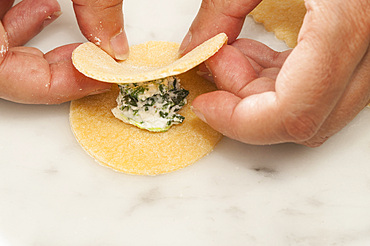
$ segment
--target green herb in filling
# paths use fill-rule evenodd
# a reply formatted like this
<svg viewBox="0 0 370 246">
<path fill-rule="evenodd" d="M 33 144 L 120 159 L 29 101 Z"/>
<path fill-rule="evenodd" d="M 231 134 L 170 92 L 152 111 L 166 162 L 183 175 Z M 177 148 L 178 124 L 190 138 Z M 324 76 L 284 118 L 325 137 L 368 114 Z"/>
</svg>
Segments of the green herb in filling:
<svg viewBox="0 0 370 246">
<path fill-rule="evenodd" d="M 179 124 L 183 122 L 185 118 L 179 114 L 177 112 L 187 103 L 186 98 L 189 93 L 186 89 L 181 88 L 180 81 L 176 76 L 166 78 L 142 83 L 122 84 L 118 84 L 120 92 L 117 98 L 117 107 L 112 110 L 113 114 L 124 122 L 132 124 L 140 128 L 156 132 L 162 132 L 167 130 L 174 124 Z"/>
</svg>

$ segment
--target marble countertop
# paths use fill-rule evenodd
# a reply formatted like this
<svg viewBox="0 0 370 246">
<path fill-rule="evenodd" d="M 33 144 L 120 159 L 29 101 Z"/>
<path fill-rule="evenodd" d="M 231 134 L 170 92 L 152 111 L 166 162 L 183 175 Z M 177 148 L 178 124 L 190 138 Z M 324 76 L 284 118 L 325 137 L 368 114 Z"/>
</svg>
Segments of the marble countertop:
<svg viewBox="0 0 370 246">
<path fill-rule="evenodd" d="M 252 146 L 224 138 L 210 155 L 190 167 L 165 175 L 153 177 L 134 176 L 118 173 L 97 164 L 77 143 L 71 131 L 68 118 L 69 103 L 53 106 L 23 105 L 0 100 L 0 246 L 87 245 L 202 245 L 370 245 L 370 108 L 363 110 L 351 124 L 321 147 L 313 149 L 292 144 L 285 144 L 270 146 Z M 126 28 L 130 44 L 137 44 L 149 40 L 181 41 L 192 21 L 200 4 L 200 0 L 125 1 L 125 12 Z M 70 1 L 60 1 L 64 15 L 27 45 L 38 47 L 45 52 L 63 44 L 84 41 L 77 27 Z M 242 36 L 257 39 L 278 50 L 286 50 L 286 45 L 264 30 L 262 26 L 247 18 Z"/>
</svg>

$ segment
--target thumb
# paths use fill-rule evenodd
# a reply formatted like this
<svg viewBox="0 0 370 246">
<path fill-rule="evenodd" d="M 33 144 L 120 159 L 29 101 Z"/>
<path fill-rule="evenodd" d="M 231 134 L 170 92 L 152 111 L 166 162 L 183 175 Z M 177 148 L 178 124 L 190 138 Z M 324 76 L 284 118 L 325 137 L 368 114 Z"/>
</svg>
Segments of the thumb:
<svg viewBox="0 0 370 246">
<path fill-rule="evenodd" d="M 128 57 L 129 49 L 127 38 L 124 28 L 123 13 L 122 9 L 123 7 L 123 0 L 108 0 L 104 1 L 88 0 L 72 0 L 79 27 L 86 38 L 100 47 L 114 58 L 118 60 L 124 60 Z"/>
<path fill-rule="evenodd" d="M 254 9 L 261 0 L 235 0 L 231 1 L 227 0 L 203 0 L 200 9 L 191 26 L 180 47 L 180 54 L 185 54 L 200 44 L 219 33 L 223 32 L 227 34 L 229 39 L 229 43 L 233 43 L 239 34 L 243 25 L 245 18 L 250 11 Z"/>
</svg>

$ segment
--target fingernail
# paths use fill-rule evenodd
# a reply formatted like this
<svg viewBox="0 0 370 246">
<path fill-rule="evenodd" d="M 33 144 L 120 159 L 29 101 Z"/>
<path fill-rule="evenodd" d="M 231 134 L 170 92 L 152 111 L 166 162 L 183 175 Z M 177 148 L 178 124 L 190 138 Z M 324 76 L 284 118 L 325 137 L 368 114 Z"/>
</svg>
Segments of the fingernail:
<svg viewBox="0 0 370 246">
<path fill-rule="evenodd" d="M 114 57 L 118 60 L 125 60 L 128 58 L 129 54 L 129 49 L 125 32 L 122 29 L 122 31 L 110 39 L 110 45 L 113 51 L 114 55 Z"/>
<path fill-rule="evenodd" d="M 198 69 L 197 74 L 203 78 L 209 81 L 213 81 L 213 77 L 211 71 L 208 67 L 206 63 L 204 62 L 198 66 Z"/>
<path fill-rule="evenodd" d="M 192 106 L 191 107 L 192 111 L 196 114 L 198 118 L 200 118 L 203 122 L 207 123 L 207 122 L 203 114 L 196 108 Z"/>
<path fill-rule="evenodd" d="M 42 27 L 46 27 L 47 26 L 60 16 L 63 13 L 60 11 L 56 11 L 58 12 L 55 12 L 49 16 L 48 15 L 42 24 Z"/>
<path fill-rule="evenodd" d="M 183 54 L 185 50 L 186 50 L 190 43 L 192 39 L 192 33 L 189 31 L 186 35 L 181 44 L 181 45 L 179 49 L 179 53 L 182 54 Z"/>
</svg>

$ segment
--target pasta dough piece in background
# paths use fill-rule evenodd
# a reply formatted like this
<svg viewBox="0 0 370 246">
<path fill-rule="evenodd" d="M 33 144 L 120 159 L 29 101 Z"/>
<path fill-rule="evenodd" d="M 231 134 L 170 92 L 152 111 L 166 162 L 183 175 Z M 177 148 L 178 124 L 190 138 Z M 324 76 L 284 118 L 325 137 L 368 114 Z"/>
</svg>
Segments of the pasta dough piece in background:
<svg viewBox="0 0 370 246">
<path fill-rule="evenodd" d="M 285 41 L 288 46 L 292 48 L 296 46 L 297 42 L 298 34 L 303 22 L 304 17 L 306 10 L 304 0 L 263 0 L 250 14 L 252 15 L 255 21 L 263 24 L 267 31 L 274 32 L 275 36 L 279 39 Z"/>
<path fill-rule="evenodd" d="M 110 110 L 116 106 L 116 100 L 118 93 L 118 87 L 114 85 L 113 90 L 107 93 L 86 97 L 72 102 L 70 109 L 70 119 L 71 127 L 76 138 L 85 151 L 101 164 L 117 171 L 133 174 L 144 175 L 154 175 L 166 173 L 180 169 L 192 164 L 212 151 L 215 146 L 221 139 L 222 135 L 214 130 L 198 118 L 192 111 L 190 106 L 195 97 L 201 94 L 215 90 L 215 86 L 199 76 L 194 68 L 186 73 L 178 75 L 183 88 L 189 91 L 188 103 L 178 112 L 186 118 L 182 124 L 173 126 L 167 132 L 159 133 L 150 132 L 125 123 L 113 116 Z M 174 48 L 174 43 L 157 41 L 131 47 L 130 60 L 139 66 L 149 66 L 153 64 L 158 67 L 175 61 L 179 44 Z M 169 51 L 155 59 L 149 55 L 142 55 L 159 48 Z"/>
</svg>

